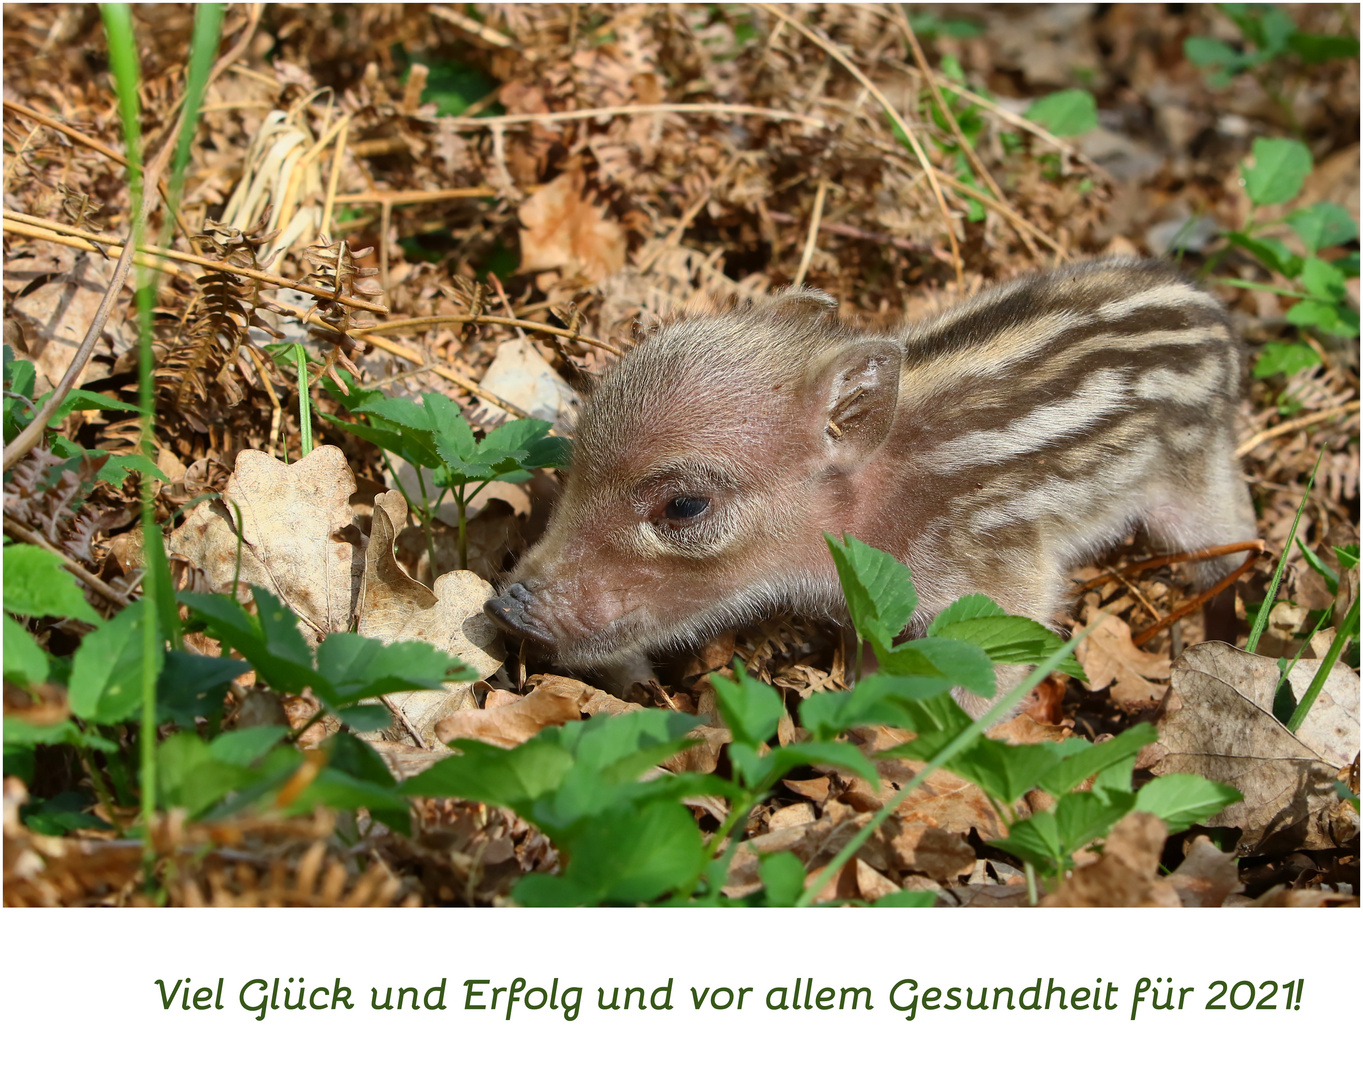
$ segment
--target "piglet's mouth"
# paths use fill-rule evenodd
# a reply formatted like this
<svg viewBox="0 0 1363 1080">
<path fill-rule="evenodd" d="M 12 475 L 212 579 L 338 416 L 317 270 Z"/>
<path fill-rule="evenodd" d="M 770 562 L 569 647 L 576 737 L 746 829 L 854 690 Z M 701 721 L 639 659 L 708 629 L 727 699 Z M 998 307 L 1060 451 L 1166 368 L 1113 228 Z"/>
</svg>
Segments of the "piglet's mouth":
<svg viewBox="0 0 1363 1080">
<path fill-rule="evenodd" d="M 517 583 L 512 585 L 501 595 L 488 600 L 483 607 L 484 612 L 500 630 L 511 635 L 551 647 L 556 643 L 554 637 L 543 624 L 533 617 L 528 606 L 533 597 L 522 585 Z"/>
</svg>

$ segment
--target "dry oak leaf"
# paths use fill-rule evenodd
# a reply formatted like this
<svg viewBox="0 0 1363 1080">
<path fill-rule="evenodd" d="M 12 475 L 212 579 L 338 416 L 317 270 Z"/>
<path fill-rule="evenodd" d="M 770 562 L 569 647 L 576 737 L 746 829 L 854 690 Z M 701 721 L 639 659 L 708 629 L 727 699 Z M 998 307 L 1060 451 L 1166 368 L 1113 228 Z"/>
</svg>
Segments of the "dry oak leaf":
<svg viewBox="0 0 1363 1080">
<path fill-rule="evenodd" d="M 1133 811 L 1116 824 L 1104 843 L 1102 856 L 1096 861 L 1071 873 L 1056 892 L 1044 898 L 1040 905 L 1047 907 L 1180 907 L 1180 896 L 1170 881 L 1157 877 L 1160 858 L 1168 831 L 1158 816 Z"/>
<path fill-rule="evenodd" d="M 1132 644 L 1130 626 L 1117 615 L 1091 608 L 1086 613 L 1086 625 L 1095 627 L 1088 637 L 1076 647 L 1076 656 L 1088 675 L 1090 688 L 1095 691 L 1111 685 L 1110 698 L 1119 705 L 1145 703 L 1160 700 L 1166 688 L 1148 680 L 1169 678 L 1169 658 L 1144 652 Z"/>
<path fill-rule="evenodd" d="M 1359 746 L 1359 678 L 1346 666 L 1338 663 L 1326 681 L 1325 689 L 1296 735 L 1274 718 L 1271 710 L 1279 672 L 1274 659 L 1248 654 L 1221 642 L 1204 642 L 1185 650 L 1173 667 L 1171 679 L 1173 694 L 1159 727 L 1158 758 L 1150 767 L 1158 775 L 1188 771 L 1236 787 L 1245 798 L 1207 821 L 1208 826 L 1242 829 L 1238 852 L 1242 855 L 1333 848 L 1351 840 L 1358 830 L 1357 814 L 1335 794 L 1334 784 L 1339 770 L 1354 758 Z M 1321 662 L 1298 661 L 1289 680 L 1297 697 L 1303 694 Z"/>
<path fill-rule="evenodd" d="M 564 173 L 540 189 L 520 206 L 520 219 L 523 227 L 520 231 L 521 264 L 517 273 L 561 269 L 570 274 L 579 273 L 592 283 L 600 281 L 623 268 L 626 252 L 625 232 L 619 224 L 606 218 L 601 208 L 584 196 L 582 174 L 575 170 Z"/>
<path fill-rule="evenodd" d="M 240 583 L 264 587 L 284 601 L 313 632 L 313 642 L 329 633 L 348 630 L 363 566 L 358 547 L 336 535 L 354 522 L 347 500 L 356 489 L 354 477 L 339 446 L 320 446 L 294 464 L 284 464 L 259 451 L 241 450 L 220 501 L 200 503 L 170 537 L 169 551 L 205 574 L 212 592 L 228 592 L 236 574 L 238 538 L 233 522 L 239 514 L 241 539 Z"/>
<path fill-rule="evenodd" d="M 489 676 L 501 666 L 505 656 L 495 627 L 481 609 L 496 592 L 490 584 L 468 571 L 452 571 L 435 580 L 433 591 L 409 576 L 395 558 L 393 548 L 395 538 L 406 519 L 407 504 L 399 493 L 390 491 L 375 498 L 370 540 L 364 558 L 357 627 L 359 634 L 386 642 L 421 640 L 465 662 L 477 670 L 480 678 Z M 388 695 L 387 702 L 423 747 L 435 740 L 434 729 L 440 718 L 475 705 L 469 683 L 450 683 L 443 689 L 411 691 Z"/>
</svg>

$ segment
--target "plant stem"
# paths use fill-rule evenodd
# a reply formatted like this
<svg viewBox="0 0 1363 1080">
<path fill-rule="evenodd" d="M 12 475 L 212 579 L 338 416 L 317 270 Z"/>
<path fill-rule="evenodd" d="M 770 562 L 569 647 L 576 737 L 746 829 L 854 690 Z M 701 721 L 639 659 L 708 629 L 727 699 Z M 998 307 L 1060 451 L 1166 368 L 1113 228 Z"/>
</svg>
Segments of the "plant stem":
<svg viewBox="0 0 1363 1080">
<path fill-rule="evenodd" d="M 1271 609 L 1284 573 L 1287 559 L 1291 551 L 1298 526 L 1311 492 L 1316 474 L 1324 453 L 1323 448 L 1312 470 L 1301 501 L 1298 507 L 1264 600 L 1251 630 L 1246 646 L 1246 652 L 1254 653 L 1266 627 Z"/>
<path fill-rule="evenodd" d="M 468 567 L 467 550 L 467 501 L 464 496 L 464 489 L 461 485 L 457 494 L 451 489 L 452 494 L 456 503 L 457 513 L 459 568 L 466 571 Z"/>
<path fill-rule="evenodd" d="M 309 385 L 307 373 L 307 353 L 301 345 L 294 343 L 293 348 L 297 369 L 301 449 L 301 456 L 306 457 L 313 450 Z"/>
<path fill-rule="evenodd" d="M 124 835 L 115 812 L 115 801 L 88 748 L 77 744 L 76 752 L 90 780 L 99 801 L 109 815 L 110 821 L 119 836 Z"/>
<path fill-rule="evenodd" d="M 1315 702 L 1343 650 L 1352 639 L 1357 636 L 1359 624 L 1359 602 L 1356 598 L 1345 617 L 1325 657 L 1321 660 L 1320 665 L 1305 694 L 1297 706 L 1287 725 L 1289 731 L 1295 733 L 1303 723 L 1311 707 Z"/>
<path fill-rule="evenodd" d="M 1024 872 L 1027 884 L 1028 900 L 1029 906 L 1036 907 L 1039 902 L 1035 868 L 1030 861 L 1024 861 Z"/>
</svg>

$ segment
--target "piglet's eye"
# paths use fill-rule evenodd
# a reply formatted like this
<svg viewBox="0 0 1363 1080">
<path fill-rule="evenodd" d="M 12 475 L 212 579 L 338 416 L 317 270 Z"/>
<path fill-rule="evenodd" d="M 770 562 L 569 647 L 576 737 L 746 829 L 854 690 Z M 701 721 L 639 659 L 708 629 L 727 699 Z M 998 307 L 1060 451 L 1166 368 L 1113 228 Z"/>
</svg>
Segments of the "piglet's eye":
<svg viewBox="0 0 1363 1080">
<path fill-rule="evenodd" d="M 674 521 L 684 521 L 700 515 L 710 504 L 710 498 L 691 496 L 679 496 L 668 502 L 664 512 L 668 519 Z"/>
</svg>

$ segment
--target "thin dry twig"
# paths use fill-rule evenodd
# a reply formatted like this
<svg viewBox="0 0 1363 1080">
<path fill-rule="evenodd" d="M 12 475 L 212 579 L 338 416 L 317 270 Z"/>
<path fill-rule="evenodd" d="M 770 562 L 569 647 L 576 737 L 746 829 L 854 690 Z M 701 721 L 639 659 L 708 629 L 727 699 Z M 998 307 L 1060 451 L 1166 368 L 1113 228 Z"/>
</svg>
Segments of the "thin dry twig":
<svg viewBox="0 0 1363 1080">
<path fill-rule="evenodd" d="M 1123 580 L 1121 575 L 1128 575 L 1188 561 L 1200 561 L 1251 550 L 1257 554 L 1265 551 L 1265 543 L 1261 538 L 1186 552 L 1171 553 L 1134 562 L 1079 583 L 1079 591 L 1086 592 L 1113 580 Z"/>
<path fill-rule="evenodd" d="M 105 582 L 87 570 L 66 553 L 42 536 L 11 520 L 6 519 L 3 526 L 4 532 L 21 542 L 38 546 L 61 558 L 64 567 L 93 591 L 119 608 L 124 607 L 130 602 L 130 598 L 118 592 Z"/>
<path fill-rule="evenodd" d="M 1183 604 L 1151 626 L 1132 637 L 1132 644 L 1137 647 L 1142 646 L 1166 628 L 1199 608 L 1203 604 L 1234 584 L 1257 560 L 1261 552 L 1253 551 L 1241 565 L 1205 591 Z"/>
<path fill-rule="evenodd" d="M 1296 417 L 1290 420 L 1259 432 L 1241 444 L 1236 451 L 1236 457 L 1242 457 L 1262 443 L 1269 440 L 1336 417 L 1358 412 L 1360 408 L 1360 401 L 1353 401 L 1342 405 Z"/>
<path fill-rule="evenodd" d="M 802 286 L 813 257 L 828 186 L 827 179 L 821 178 L 818 185 L 807 237 L 798 270 L 793 283 L 797 287 Z"/>
<path fill-rule="evenodd" d="M 839 47 L 825 36 L 795 20 L 772 4 L 758 3 L 758 7 L 792 27 L 842 65 L 886 111 L 908 140 L 929 181 L 946 226 L 958 287 L 964 290 L 964 266 L 956 236 L 956 220 L 947 206 L 939 181 L 939 174 L 928 158 L 921 144 L 906 121 L 893 106 L 882 92 L 846 55 Z"/>
<path fill-rule="evenodd" d="M 340 297 L 304 282 L 171 249 L 145 244 L 138 249 L 143 254 L 254 279 L 271 286 L 304 292 L 357 309 L 378 314 L 388 314 L 388 309 L 382 305 L 351 297 Z M 121 238 L 92 233 L 61 223 L 16 212 L 9 212 L 3 223 L 3 230 L 60 242 L 60 236 L 46 235 L 28 230 L 35 229 L 78 238 L 93 244 L 103 245 L 111 253 L 122 250 L 125 241 Z M 11 226 L 29 226 L 27 230 Z"/>
<path fill-rule="evenodd" d="M 383 335 L 400 330 L 447 324 L 502 325 L 545 333 L 606 350 L 616 355 L 622 355 L 622 351 L 609 343 L 584 335 L 576 331 L 526 320 L 485 315 L 439 315 L 389 321 L 367 328 L 367 333 L 373 335 Z"/>
<path fill-rule="evenodd" d="M 965 136 L 953 111 L 948 106 L 937 84 L 936 77 L 929 64 L 919 41 L 901 5 L 894 5 L 892 11 L 893 18 L 908 41 L 921 74 L 940 112 L 947 122 L 959 146 L 965 154 L 976 174 L 982 178 L 996 199 L 1001 203 L 1006 203 L 1007 199 L 978 154 L 972 142 Z M 1034 259 L 1039 259 L 1040 255 L 1031 237 L 1013 219 L 1007 219 Z"/>
<path fill-rule="evenodd" d="M 829 125 L 823 120 L 789 111 L 757 106 L 717 103 L 659 103 L 643 105 L 629 105 L 490 117 L 473 117 L 441 118 L 439 124 L 457 127 L 478 128 L 483 127 L 496 128 L 514 124 L 533 123 L 545 125 L 576 120 L 603 119 L 621 116 L 660 114 L 686 114 L 756 116 L 775 120 L 796 122 L 825 130 Z"/>
</svg>

